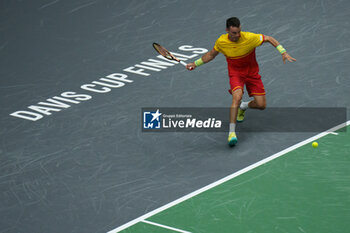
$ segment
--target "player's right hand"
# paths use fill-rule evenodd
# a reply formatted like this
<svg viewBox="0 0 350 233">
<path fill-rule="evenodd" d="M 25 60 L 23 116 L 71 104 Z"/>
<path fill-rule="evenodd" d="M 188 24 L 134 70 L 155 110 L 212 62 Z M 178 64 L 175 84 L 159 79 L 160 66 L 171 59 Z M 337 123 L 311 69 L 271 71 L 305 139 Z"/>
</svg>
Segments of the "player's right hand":
<svg viewBox="0 0 350 233">
<path fill-rule="evenodd" d="M 196 67 L 195 63 L 188 63 L 186 67 L 189 71 L 190 69 L 190 71 L 195 69 Z"/>
</svg>

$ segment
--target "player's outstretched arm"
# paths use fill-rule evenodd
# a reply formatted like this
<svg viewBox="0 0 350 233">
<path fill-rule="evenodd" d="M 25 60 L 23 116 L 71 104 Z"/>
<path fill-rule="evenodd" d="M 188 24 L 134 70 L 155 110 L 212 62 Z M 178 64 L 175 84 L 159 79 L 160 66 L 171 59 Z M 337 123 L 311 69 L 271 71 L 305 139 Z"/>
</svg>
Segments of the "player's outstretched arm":
<svg viewBox="0 0 350 233">
<path fill-rule="evenodd" d="M 270 36 L 264 36 L 264 42 L 268 42 L 275 47 L 281 53 L 284 64 L 285 64 L 286 60 L 290 61 L 288 62 L 293 62 L 297 60 L 295 59 L 289 55 L 280 43 L 274 38 Z"/>
<path fill-rule="evenodd" d="M 186 67 L 188 70 L 192 70 L 196 68 L 196 67 L 208 62 L 214 59 L 219 53 L 213 47 L 213 49 L 205 54 L 199 59 L 192 63 L 188 63 Z"/>
</svg>

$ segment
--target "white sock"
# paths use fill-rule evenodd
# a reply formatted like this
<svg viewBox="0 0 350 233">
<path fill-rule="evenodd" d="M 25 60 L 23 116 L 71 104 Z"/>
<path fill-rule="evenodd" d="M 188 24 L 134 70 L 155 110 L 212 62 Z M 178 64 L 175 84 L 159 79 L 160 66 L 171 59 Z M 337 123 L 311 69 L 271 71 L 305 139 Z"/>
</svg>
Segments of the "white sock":
<svg viewBox="0 0 350 233">
<path fill-rule="evenodd" d="M 235 128 L 236 124 L 234 123 L 230 123 L 229 128 L 230 132 L 229 130 L 230 134 L 231 132 L 235 132 Z"/>
<path fill-rule="evenodd" d="M 240 107 L 241 109 L 245 111 L 246 110 L 250 107 L 247 105 L 251 102 L 249 101 L 247 102 L 241 102 Z"/>
</svg>

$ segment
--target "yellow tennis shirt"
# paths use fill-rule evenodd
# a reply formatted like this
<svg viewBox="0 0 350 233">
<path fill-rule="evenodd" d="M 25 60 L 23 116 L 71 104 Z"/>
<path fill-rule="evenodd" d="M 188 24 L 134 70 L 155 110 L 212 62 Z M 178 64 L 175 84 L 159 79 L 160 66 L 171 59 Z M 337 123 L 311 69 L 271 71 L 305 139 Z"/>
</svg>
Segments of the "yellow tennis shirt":
<svg viewBox="0 0 350 233">
<path fill-rule="evenodd" d="M 262 34 L 257 34 L 249 32 L 245 32 L 241 31 L 239 40 L 236 42 L 229 41 L 228 34 L 224 34 L 219 37 L 216 41 L 214 48 L 217 52 L 224 54 L 227 58 L 232 59 L 236 59 L 244 57 L 250 54 L 254 49 L 262 44 L 264 40 L 264 35 Z"/>
</svg>

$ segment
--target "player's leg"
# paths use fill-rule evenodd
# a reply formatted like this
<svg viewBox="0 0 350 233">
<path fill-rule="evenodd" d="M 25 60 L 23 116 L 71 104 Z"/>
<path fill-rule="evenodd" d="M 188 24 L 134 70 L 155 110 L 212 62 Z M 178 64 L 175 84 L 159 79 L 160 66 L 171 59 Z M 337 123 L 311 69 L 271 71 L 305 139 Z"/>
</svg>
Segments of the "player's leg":
<svg viewBox="0 0 350 233">
<path fill-rule="evenodd" d="M 254 95 L 254 100 L 253 100 L 248 103 L 248 107 L 250 108 L 264 110 L 266 107 L 266 96 L 264 95 Z"/>
<path fill-rule="evenodd" d="M 236 121 L 238 109 L 243 95 L 243 91 L 241 88 L 237 88 L 237 89 L 232 91 L 232 102 L 230 108 L 230 126 L 228 139 L 228 143 L 230 146 L 234 146 L 237 142 L 237 137 L 235 131 L 236 125 Z"/>
<path fill-rule="evenodd" d="M 238 109 L 240 105 L 242 98 L 243 94 L 243 90 L 239 88 L 232 92 L 232 102 L 230 108 L 230 123 L 235 123 L 236 125 L 236 121 Z"/>
<path fill-rule="evenodd" d="M 232 94 L 232 102 L 230 108 L 230 118 L 230 122 L 228 139 L 228 143 L 230 146 L 234 146 L 237 142 L 237 137 L 235 132 L 237 112 L 243 95 L 243 91 L 245 80 L 241 73 L 240 72 L 236 72 L 231 66 L 228 66 L 229 70 L 229 74 L 230 88 L 229 92 Z"/>
</svg>

